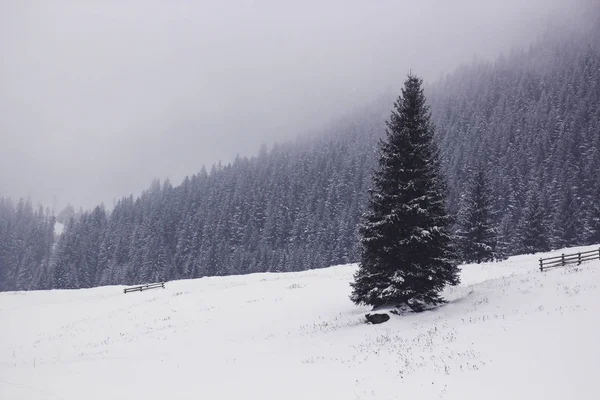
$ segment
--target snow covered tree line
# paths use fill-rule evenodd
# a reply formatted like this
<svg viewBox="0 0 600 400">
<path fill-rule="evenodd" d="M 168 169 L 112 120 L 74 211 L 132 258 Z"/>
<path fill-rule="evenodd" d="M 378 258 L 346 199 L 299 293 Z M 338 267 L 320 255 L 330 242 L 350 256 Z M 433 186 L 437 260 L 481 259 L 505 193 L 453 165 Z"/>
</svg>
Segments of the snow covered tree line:
<svg viewBox="0 0 600 400">
<path fill-rule="evenodd" d="M 548 34 L 527 50 L 517 51 L 492 63 L 484 62 L 460 69 L 444 81 L 432 87 L 430 92 L 444 168 L 450 189 L 449 207 L 453 214 L 460 214 L 474 171 L 481 169 L 485 171 L 491 206 L 491 225 L 498 230 L 498 252 L 507 255 L 536 252 L 556 248 L 600 242 L 598 219 L 600 204 L 600 23 L 592 28 L 569 36 L 557 31 Z"/>
<path fill-rule="evenodd" d="M 351 262 L 356 259 L 357 227 L 374 159 L 369 150 L 375 151 L 374 131 L 369 133 L 370 126 L 355 122 L 324 138 L 276 146 L 270 151 L 263 149 L 257 157 L 237 159 L 227 166 L 215 165 L 210 172 L 203 170 L 175 187 L 168 182 L 162 184 L 157 181 L 137 199 L 130 197 L 121 199 L 110 213 L 99 207 L 68 223 L 58 241 L 51 265 L 45 266 L 44 279 L 35 283 L 38 288 L 75 288 L 111 284 L 127 284 L 173 279 L 273 271 L 294 271 Z"/>
<path fill-rule="evenodd" d="M 372 172 L 377 163 L 377 140 L 383 136 L 391 102 L 389 96 L 319 137 L 280 145 L 251 158 L 238 158 L 227 166 L 218 165 L 185 179 L 179 186 L 156 182 L 138 198 L 122 198 L 110 213 L 99 207 L 69 221 L 51 256 L 39 257 L 23 268 L 21 240 L 3 240 L 16 217 L 3 218 L 0 263 L 0 288 L 5 291 L 20 288 L 70 288 L 267 271 L 293 271 L 358 261 L 360 253 L 358 226 L 367 204 Z M 444 80 L 426 88 L 448 193 L 447 210 L 455 217 L 454 234 L 464 261 L 477 262 L 501 256 L 600 242 L 600 27 L 583 35 L 549 34 L 527 50 L 516 51 L 493 62 L 481 62 L 459 69 Z"/>
<path fill-rule="evenodd" d="M 54 228 L 55 220 L 48 210 L 39 209 L 34 210 L 30 201 L 21 200 L 16 205 L 8 199 L 0 197 L 0 291 L 13 290 L 27 290 L 33 288 L 33 283 L 45 279 L 39 275 L 48 266 L 54 241 Z"/>
</svg>

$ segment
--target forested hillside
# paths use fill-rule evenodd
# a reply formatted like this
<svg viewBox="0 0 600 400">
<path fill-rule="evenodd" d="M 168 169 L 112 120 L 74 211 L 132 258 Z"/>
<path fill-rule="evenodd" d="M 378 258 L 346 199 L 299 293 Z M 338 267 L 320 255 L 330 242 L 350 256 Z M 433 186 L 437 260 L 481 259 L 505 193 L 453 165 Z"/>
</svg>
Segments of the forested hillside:
<svg viewBox="0 0 600 400">
<path fill-rule="evenodd" d="M 0 291 L 11 290 L 26 290 L 32 288 L 33 282 L 46 281 L 45 277 L 38 276 L 42 271 L 46 271 L 50 260 L 51 252 L 54 241 L 54 219 L 49 212 L 42 209 L 34 210 L 30 202 L 22 200 L 15 205 L 8 199 L 0 198 Z"/>
<path fill-rule="evenodd" d="M 131 197 L 120 200 L 110 215 L 100 207 L 67 224 L 64 234 L 60 237 L 53 262 L 42 280 L 35 285 L 41 288 L 75 288 L 109 284 L 142 282 L 206 276 L 250 273 L 264 271 L 294 271 L 351 262 L 356 258 L 357 226 L 366 196 L 376 149 L 376 121 L 383 121 L 383 116 L 366 116 L 365 120 L 341 124 L 325 137 L 276 146 L 268 152 L 265 148 L 257 157 L 241 158 L 226 166 L 216 166 L 185 179 L 180 186 L 156 182 L 137 199 Z"/>
<path fill-rule="evenodd" d="M 75 288 L 100 285 L 270 271 L 294 271 L 357 261 L 357 230 L 377 156 L 377 139 L 384 134 L 384 123 L 392 107 L 387 100 L 339 124 L 322 136 L 277 146 L 251 158 L 239 158 L 225 166 L 215 166 L 190 177 L 177 186 L 156 182 L 138 198 L 122 198 L 110 213 L 99 207 L 68 223 L 49 262 L 47 250 L 36 252 L 35 261 L 9 261 L 20 253 L 0 252 L 0 289 Z M 483 169 L 489 178 L 494 220 L 499 233 L 500 250 L 505 255 L 600 242 L 600 27 L 577 34 L 551 33 L 526 50 L 518 50 L 493 62 L 481 62 L 462 68 L 427 89 L 449 191 L 449 209 L 458 216 L 464 203 L 463 195 L 474 171 Z M 1 221 L 0 235 L 6 235 L 13 225 Z M 38 221 L 46 221 L 43 230 L 51 226 L 51 219 L 38 213 Z M 9 215 L 19 215 L 18 209 Z"/>
<path fill-rule="evenodd" d="M 433 88 L 431 95 L 438 136 L 450 190 L 450 207 L 457 213 L 472 169 L 482 166 L 489 174 L 502 247 L 507 254 L 525 253 L 575 245 L 600 242 L 600 23 L 590 30 L 566 38 L 560 33 L 552 32 L 528 50 L 517 51 L 492 63 L 482 63 L 461 69 Z"/>
</svg>

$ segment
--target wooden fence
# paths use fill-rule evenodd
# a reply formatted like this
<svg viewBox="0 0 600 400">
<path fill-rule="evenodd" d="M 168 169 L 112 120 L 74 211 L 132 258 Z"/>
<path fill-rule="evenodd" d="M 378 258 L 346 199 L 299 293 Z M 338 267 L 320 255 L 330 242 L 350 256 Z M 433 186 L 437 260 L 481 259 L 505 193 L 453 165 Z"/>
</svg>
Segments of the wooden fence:
<svg viewBox="0 0 600 400">
<path fill-rule="evenodd" d="M 570 254 L 567 255 L 563 254 L 559 256 L 552 257 L 546 258 L 540 258 L 539 262 L 540 266 L 540 271 L 556 267 L 565 266 L 571 264 L 575 264 L 579 265 L 583 262 L 598 259 L 600 259 L 600 248 L 597 250 L 593 250 L 589 251 Z"/>
<path fill-rule="evenodd" d="M 134 292 L 137 291 L 142 292 L 140 291 L 146 290 L 163 287 L 161 288 L 165 289 L 165 284 L 164 282 L 161 282 L 157 283 L 147 284 L 143 285 L 126 288 L 124 289 L 124 293 Z"/>
</svg>

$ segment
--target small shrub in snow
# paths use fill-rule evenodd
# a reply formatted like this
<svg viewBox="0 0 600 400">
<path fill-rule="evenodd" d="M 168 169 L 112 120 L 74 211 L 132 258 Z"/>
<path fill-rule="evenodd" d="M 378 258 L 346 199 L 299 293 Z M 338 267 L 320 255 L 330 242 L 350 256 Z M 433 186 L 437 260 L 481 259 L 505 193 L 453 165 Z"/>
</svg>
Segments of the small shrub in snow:
<svg viewBox="0 0 600 400">
<path fill-rule="evenodd" d="M 291 289 L 299 289 L 305 287 L 305 286 L 298 284 L 292 284 L 287 287 L 287 289 L 293 290 Z"/>
</svg>

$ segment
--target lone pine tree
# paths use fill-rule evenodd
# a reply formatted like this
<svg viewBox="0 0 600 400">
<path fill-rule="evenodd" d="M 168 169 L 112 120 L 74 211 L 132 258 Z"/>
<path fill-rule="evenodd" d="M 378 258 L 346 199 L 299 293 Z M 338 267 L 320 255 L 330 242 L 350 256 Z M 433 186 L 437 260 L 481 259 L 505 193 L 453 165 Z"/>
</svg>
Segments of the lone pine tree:
<svg viewBox="0 0 600 400">
<path fill-rule="evenodd" d="M 459 220 L 459 227 L 456 233 L 459 239 L 459 247 L 461 255 L 461 259 L 466 262 L 475 262 L 490 261 L 496 259 L 497 229 L 494 222 L 494 214 L 489 182 L 485 172 L 480 166 L 473 174 L 472 180 L 469 187 L 463 202 Z"/>
<path fill-rule="evenodd" d="M 379 167 L 374 173 L 368 208 L 361 226 L 361 256 L 359 268 L 354 277 L 352 299 L 354 303 L 371 305 L 375 308 L 383 306 L 407 306 L 416 311 L 421 311 L 425 306 L 439 304 L 444 302 L 439 293 L 447 284 L 454 285 L 459 282 L 458 269 L 456 265 L 449 232 L 450 220 L 445 207 L 445 186 L 441 175 L 437 148 L 434 142 L 434 128 L 430 120 L 430 114 L 423 91 L 421 79 L 409 73 L 401 95 L 395 103 L 390 119 L 387 123 L 386 138 L 380 142 Z"/>
</svg>

